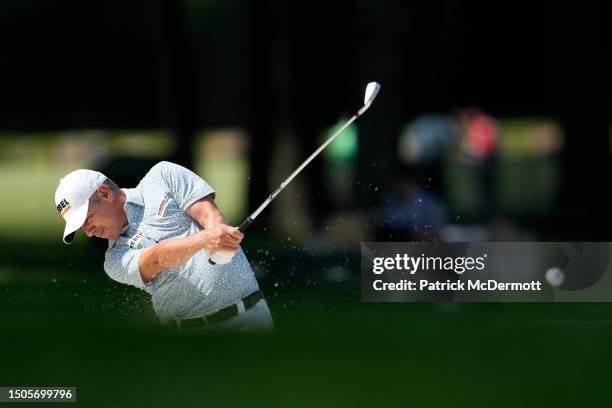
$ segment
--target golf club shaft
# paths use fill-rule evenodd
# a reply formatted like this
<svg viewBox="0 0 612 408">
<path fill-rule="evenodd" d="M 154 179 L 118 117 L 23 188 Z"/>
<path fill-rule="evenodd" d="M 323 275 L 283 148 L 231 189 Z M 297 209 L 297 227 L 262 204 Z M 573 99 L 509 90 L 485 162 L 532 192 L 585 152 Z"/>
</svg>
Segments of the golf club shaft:
<svg viewBox="0 0 612 408">
<path fill-rule="evenodd" d="M 279 185 L 257 209 L 242 222 L 238 228 L 239 231 L 244 232 L 252 224 L 255 219 L 272 201 L 299 173 L 306 166 L 328 145 L 352 123 L 366 110 L 362 108 L 359 112 L 354 115 L 336 132 L 330 137 L 312 154 L 284 181 Z M 213 265 L 217 264 L 212 259 L 208 259 L 209 263 Z"/>
<path fill-rule="evenodd" d="M 283 182 L 276 188 L 260 206 L 239 225 L 238 230 L 242 232 L 246 231 L 256 218 L 291 181 L 324 149 L 340 134 L 361 115 L 368 110 L 380 89 L 380 84 L 376 82 L 371 82 L 367 84 L 364 100 L 364 105 L 339 129 L 331 136 L 314 152 Z M 209 263 L 215 266 L 215 262 L 209 258 Z"/>
<path fill-rule="evenodd" d="M 284 181 L 279 185 L 257 209 L 248 217 L 242 222 L 238 228 L 242 232 L 244 232 L 256 218 L 272 201 L 302 170 L 324 149 L 366 110 L 369 104 L 362 108 L 354 115 L 337 131 L 331 136 L 314 152 Z"/>
</svg>

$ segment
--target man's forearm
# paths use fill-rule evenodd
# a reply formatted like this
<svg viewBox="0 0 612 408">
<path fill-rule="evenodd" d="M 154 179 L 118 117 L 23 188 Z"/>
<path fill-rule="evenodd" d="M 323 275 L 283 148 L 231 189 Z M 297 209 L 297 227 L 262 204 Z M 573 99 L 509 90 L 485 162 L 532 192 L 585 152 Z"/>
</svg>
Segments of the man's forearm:
<svg viewBox="0 0 612 408">
<path fill-rule="evenodd" d="M 204 220 L 198 220 L 200 224 L 201 225 L 205 228 L 209 228 L 208 229 L 212 228 L 217 225 L 225 223 L 225 219 L 221 212 L 217 210 L 218 211 L 210 211 L 207 215 Z"/>
<path fill-rule="evenodd" d="M 187 209 L 187 213 L 201 226 L 206 229 L 210 229 L 220 224 L 224 224 L 225 222 L 224 216 L 216 206 L 211 196 L 208 196 L 199 200 L 193 204 Z"/>
<path fill-rule="evenodd" d="M 186 237 L 165 240 L 148 249 L 142 256 L 140 270 L 143 281 L 147 282 L 153 279 L 163 270 L 178 267 L 186 262 L 196 253 L 204 248 L 205 244 L 205 239 L 201 234 L 197 233 Z"/>
<path fill-rule="evenodd" d="M 206 197 L 193 204 L 187 209 L 187 213 L 202 226 L 203 230 L 187 237 L 165 240 L 143 252 L 139 261 L 140 274 L 144 282 L 148 282 L 152 280 L 163 270 L 177 267 L 185 263 L 200 250 L 205 249 L 212 252 L 236 252 L 238 244 L 244 235 L 235 229 L 224 224 L 225 220 L 222 214 L 214 204 L 211 197 Z"/>
</svg>

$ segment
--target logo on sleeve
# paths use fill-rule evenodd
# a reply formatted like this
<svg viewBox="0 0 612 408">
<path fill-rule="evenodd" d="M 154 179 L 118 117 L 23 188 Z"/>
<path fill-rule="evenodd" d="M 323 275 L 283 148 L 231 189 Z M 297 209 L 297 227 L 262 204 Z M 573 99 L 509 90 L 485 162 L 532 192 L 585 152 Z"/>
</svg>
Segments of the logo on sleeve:
<svg viewBox="0 0 612 408">
<path fill-rule="evenodd" d="M 62 199 L 60 203 L 56 206 L 57 211 L 59 212 L 61 216 L 65 216 L 63 215 L 71 208 L 71 204 L 65 199 Z"/>
<path fill-rule="evenodd" d="M 173 196 L 172 192 L 166 192 L 160 204 L 157 215 L 158 217 L 162 217 L 164 214 L 168 206 L 169 202 L 173 197 Z"/>
<path fill-rule="evenodd" d="M 128 244 L 131 249 L 139 249 L 141 246 L 143 238 L 144 240 L 144 235 L 140 232 L 138 232 L 129 240 Z"/>
</svg>

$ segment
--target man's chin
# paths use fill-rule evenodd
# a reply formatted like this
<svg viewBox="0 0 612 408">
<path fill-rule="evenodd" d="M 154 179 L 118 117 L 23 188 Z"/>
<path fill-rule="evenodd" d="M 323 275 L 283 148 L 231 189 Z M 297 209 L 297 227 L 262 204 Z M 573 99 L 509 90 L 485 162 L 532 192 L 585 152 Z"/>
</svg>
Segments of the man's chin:
<svg viewBox="0 0 612 408">
<path fill-rule="evenodd" d="M 114 234 L 112 234 L 107 237 L 106 239 L 111 240 L 117 240 L 119 238 L 120 234 L 118 233 Z"/>
<path fill-rule="evenodd" d="M 120 234 L 121 233 L 114 233 L 110 234 L 104 234 L 104 235 L 99 238 L 102 238 L 108 240 L 116 240 L 119 238 Z"/>
</svg>

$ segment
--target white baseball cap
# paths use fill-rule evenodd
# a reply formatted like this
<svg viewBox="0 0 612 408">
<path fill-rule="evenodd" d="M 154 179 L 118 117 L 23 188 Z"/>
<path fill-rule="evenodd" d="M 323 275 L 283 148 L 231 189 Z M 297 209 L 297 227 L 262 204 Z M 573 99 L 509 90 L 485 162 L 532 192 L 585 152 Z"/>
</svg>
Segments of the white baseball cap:
<svg viewBox="0 0 612 408">
<path fill-rule="evenodd" d="M 55 202 L 57 210 L 67 223 L 63 235 L 63 241 L 67 244 L 71 243 L 77 230 L 81 228 L 87 218 L 89 199 L 100 185 L 108 178 L 100 172 L 84 169 L 80 169 L 72 172 L 61 179 L 58 187 L 55 193 Z"/>
</svg>

